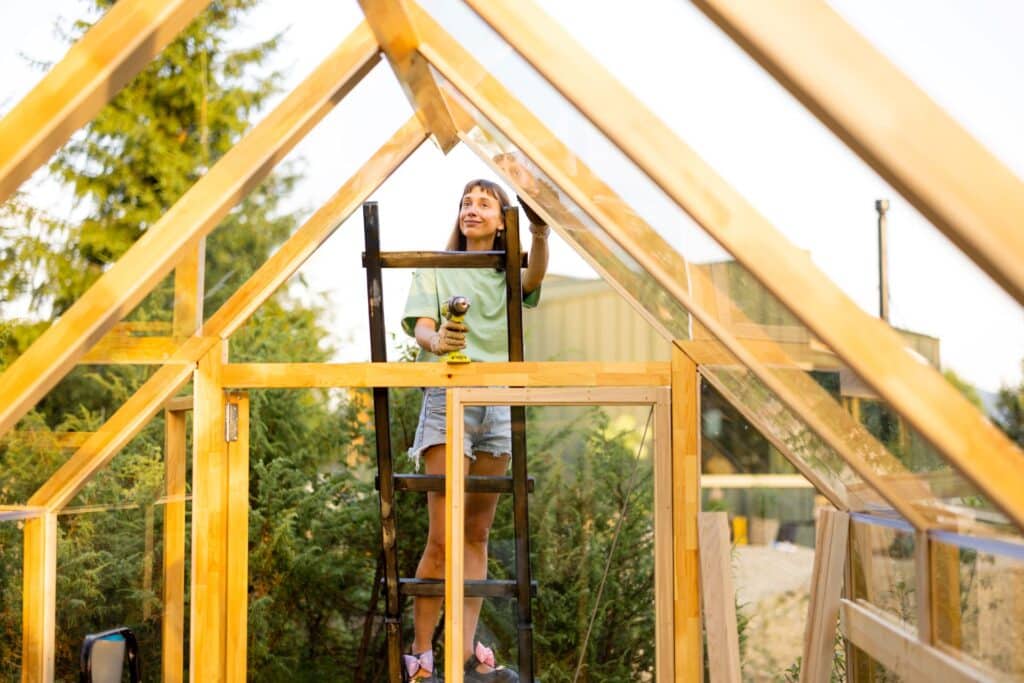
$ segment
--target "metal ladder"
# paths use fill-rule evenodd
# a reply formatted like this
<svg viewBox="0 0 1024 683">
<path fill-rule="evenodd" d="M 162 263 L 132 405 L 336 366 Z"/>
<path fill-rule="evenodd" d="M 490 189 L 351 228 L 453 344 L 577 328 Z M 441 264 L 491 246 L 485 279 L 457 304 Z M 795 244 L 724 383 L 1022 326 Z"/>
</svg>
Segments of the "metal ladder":
<svg viewBox="0 0 1024 683">
<path fill-rule="evenodd" d="M 363 262 L 366 272 L 372 362 L 387 362 L 383 305 L 382 268 L 490 268 L 505 266 L 509 361 L 524 361 L 523 348 L 521 269 L 526 259 L 520 248 L 517 207 L 505 208 L 506 250 L 485 252 L 381 252 L 378 206 L 376 202 L 365 202 L 363 206 L 365 246 Z M 444 580 L 404 578 L 398 576 L 395 491 L 445 491 L 444 475 L 395 474 L 390 439 L 388 389 L 376 386 L 373 390 L 383 562 L 377 573 L 371 614 L 375 608 L 381 573 L 385 588 L 385 625 L 390 683 L 400 683 L 402 679 L 401 607 L 404 596 L 444 596 Z M 525 406 L 512 406 L 512 477 L 466 476 L 467 492 L 512 492 L 515 542 L 515 580 L 468 580 L 465 584 L 465 597 L 498 597 L 515 598 L 517 602 L 517 641 L 519 674 L 522 681 L 534 681 L 533 634 L 531 597 L 537 586 L 531 581 L 528 512 L 528 493 L 533 487 L 527 475 L 525 417 Z"/>
</svg>

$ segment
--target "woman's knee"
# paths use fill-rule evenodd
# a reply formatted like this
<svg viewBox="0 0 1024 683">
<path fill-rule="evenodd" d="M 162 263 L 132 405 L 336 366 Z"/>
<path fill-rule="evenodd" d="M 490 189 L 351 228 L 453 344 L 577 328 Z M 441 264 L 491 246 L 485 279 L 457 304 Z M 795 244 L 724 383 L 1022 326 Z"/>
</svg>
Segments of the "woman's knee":
<svg viewBox="0 0 1024 683">
<path fill-rule="evenodd" d="M 488 517 L 485 519 L 475 519 L 467 518 L 464 531 L 465 543 L 470 545 L 481 544 L 485 545 L 487 544 L 492 523 L 492 519 Z"/>
</svg>

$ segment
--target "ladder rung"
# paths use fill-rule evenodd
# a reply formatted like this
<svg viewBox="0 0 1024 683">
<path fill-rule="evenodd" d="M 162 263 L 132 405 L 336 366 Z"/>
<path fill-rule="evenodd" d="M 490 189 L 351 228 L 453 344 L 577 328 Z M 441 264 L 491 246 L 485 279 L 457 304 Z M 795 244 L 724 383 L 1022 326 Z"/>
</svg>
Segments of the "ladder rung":
<svg viewBox="0 0 1024 683">
<path fill-rule="evenodd" d="M 444 491 L 445 485 L 445 475 L 409 474 L 398 474 L 394 476 L 395 490 L 423 492 L 432 491 Z M 513 484 L 512 476 L 490 476 L 468 475 L 466 479 L 466 491 L 472 493 L 511 493 Z M 534 477 L 527 477 L 527 491 L 532 493 L 534 489 Z M 379 477 L 377 477 L 374 484 L 379 488 Z"/>
<path fill-rule="evenodd" d="M 481 597 L 492 598 L 497 597 L 514 598 L 517 594 L 517 586 L 515 580 L 465 580 L 464 585 L 464 597 Z M 409 596 L 434 597 L 443 597 L 445 581 L 441 579 L 428 579 L 400 578 L 400 593 Z M 537 582 L 532 580 L 530 590 L 531 596 L 536 597 L 537 591 Z"/>
<path fill-rule="evenodd" d="M 505 262 L 505 251 L 497 251 L 449 252 L 445 251 L 403 251 L 401 252 L 380 252 L 380 268 L 496 268 L 503 267 Z M 522 260 L 522 266 L 526 268 L 528 261 L 528 255 L 525 251 L 521 256 Z M 362 256 L 364 268 L 366 265 L 366 252 Z"/>
</svg>

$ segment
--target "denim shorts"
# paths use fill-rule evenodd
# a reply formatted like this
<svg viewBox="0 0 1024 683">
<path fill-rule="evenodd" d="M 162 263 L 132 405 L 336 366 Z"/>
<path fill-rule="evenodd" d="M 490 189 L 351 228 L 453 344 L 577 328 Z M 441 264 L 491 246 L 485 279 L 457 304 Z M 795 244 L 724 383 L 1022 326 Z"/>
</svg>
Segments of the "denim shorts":
<svg viewBox="0 0 1024 683">
<path fill-rule="evenodd" d="M 464 454 L 471 460 L 475 460 L 475 452 L 485 452 L 496 458 L 511 453 L 511 425 L 510 410 L 508 406 L 465 406 L 464 411 Z M 423 451 L 432 446 L 446 443 L 446 393 L 443 387 L 430 387 L 425 389 L 414 443 L 408 452 L 415 462 L 418 471 Z"/>
</svg>

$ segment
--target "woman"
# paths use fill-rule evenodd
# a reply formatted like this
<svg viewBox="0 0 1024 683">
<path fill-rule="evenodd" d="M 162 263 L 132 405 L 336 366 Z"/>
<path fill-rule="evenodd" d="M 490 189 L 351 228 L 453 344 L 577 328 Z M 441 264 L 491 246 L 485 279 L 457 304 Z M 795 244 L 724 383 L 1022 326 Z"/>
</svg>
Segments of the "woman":
<svg viewBox="0 0 1024 683">
<path fill-rule="evenodd" d="M 505 273 L 499 270 L 479 268 L 475 269 L 428 269 L 415 272 L 402 323 L 404 331 L 414 337 L 420 349 L 417 361 L 436 362 L 449 351 L 463 350 L 473 361 L 508 361 Z M 503 209 L 510 204 L 503 188 L 488 180 L 473 180 L 467 184 L 461 196 L 459 213 L 447 249 L 457 251 L 505 250 Z M 464 450 L 470 475 L 497 476 L 504 474 L 510 461 L 511 431 L 509 407 L 466 407 Z M 445 389 L 436 387 L 425 390 L 416 436 L 410 453 L 418 463 L 422 458 L 427 474 L 445 474 Z M 498 494 L 475 493 L 466 495 L 464 572 L 466 579 L 486 579 L 488 534 L 493 522 Z M 492 651 L 473 641 L 483 599 L 465 599 L 464 638 L 465 682 L 503 683 L 519 681 L 514 670 L 496 666 Z M 442 598 L 415 597 L 414 630 L 413 655 L 404 656 L 410 680 L 435 682 L 431 639 L 441 610 Z M 426 545 L 416 573 L 417 578 L 443 578 L 445 546 L 444 493 L 428 494 L 429 531 Z M 532 239 L 528 268 L 524 270 L 522 279 L 524 306 L 536 306 L 547 265 L 547 225 L 521 201 L 529 220 Z M 455 295 L 467 296 L 472 304 L 462 323 L 441 319 L 439 303 Z"/>
</svg>

